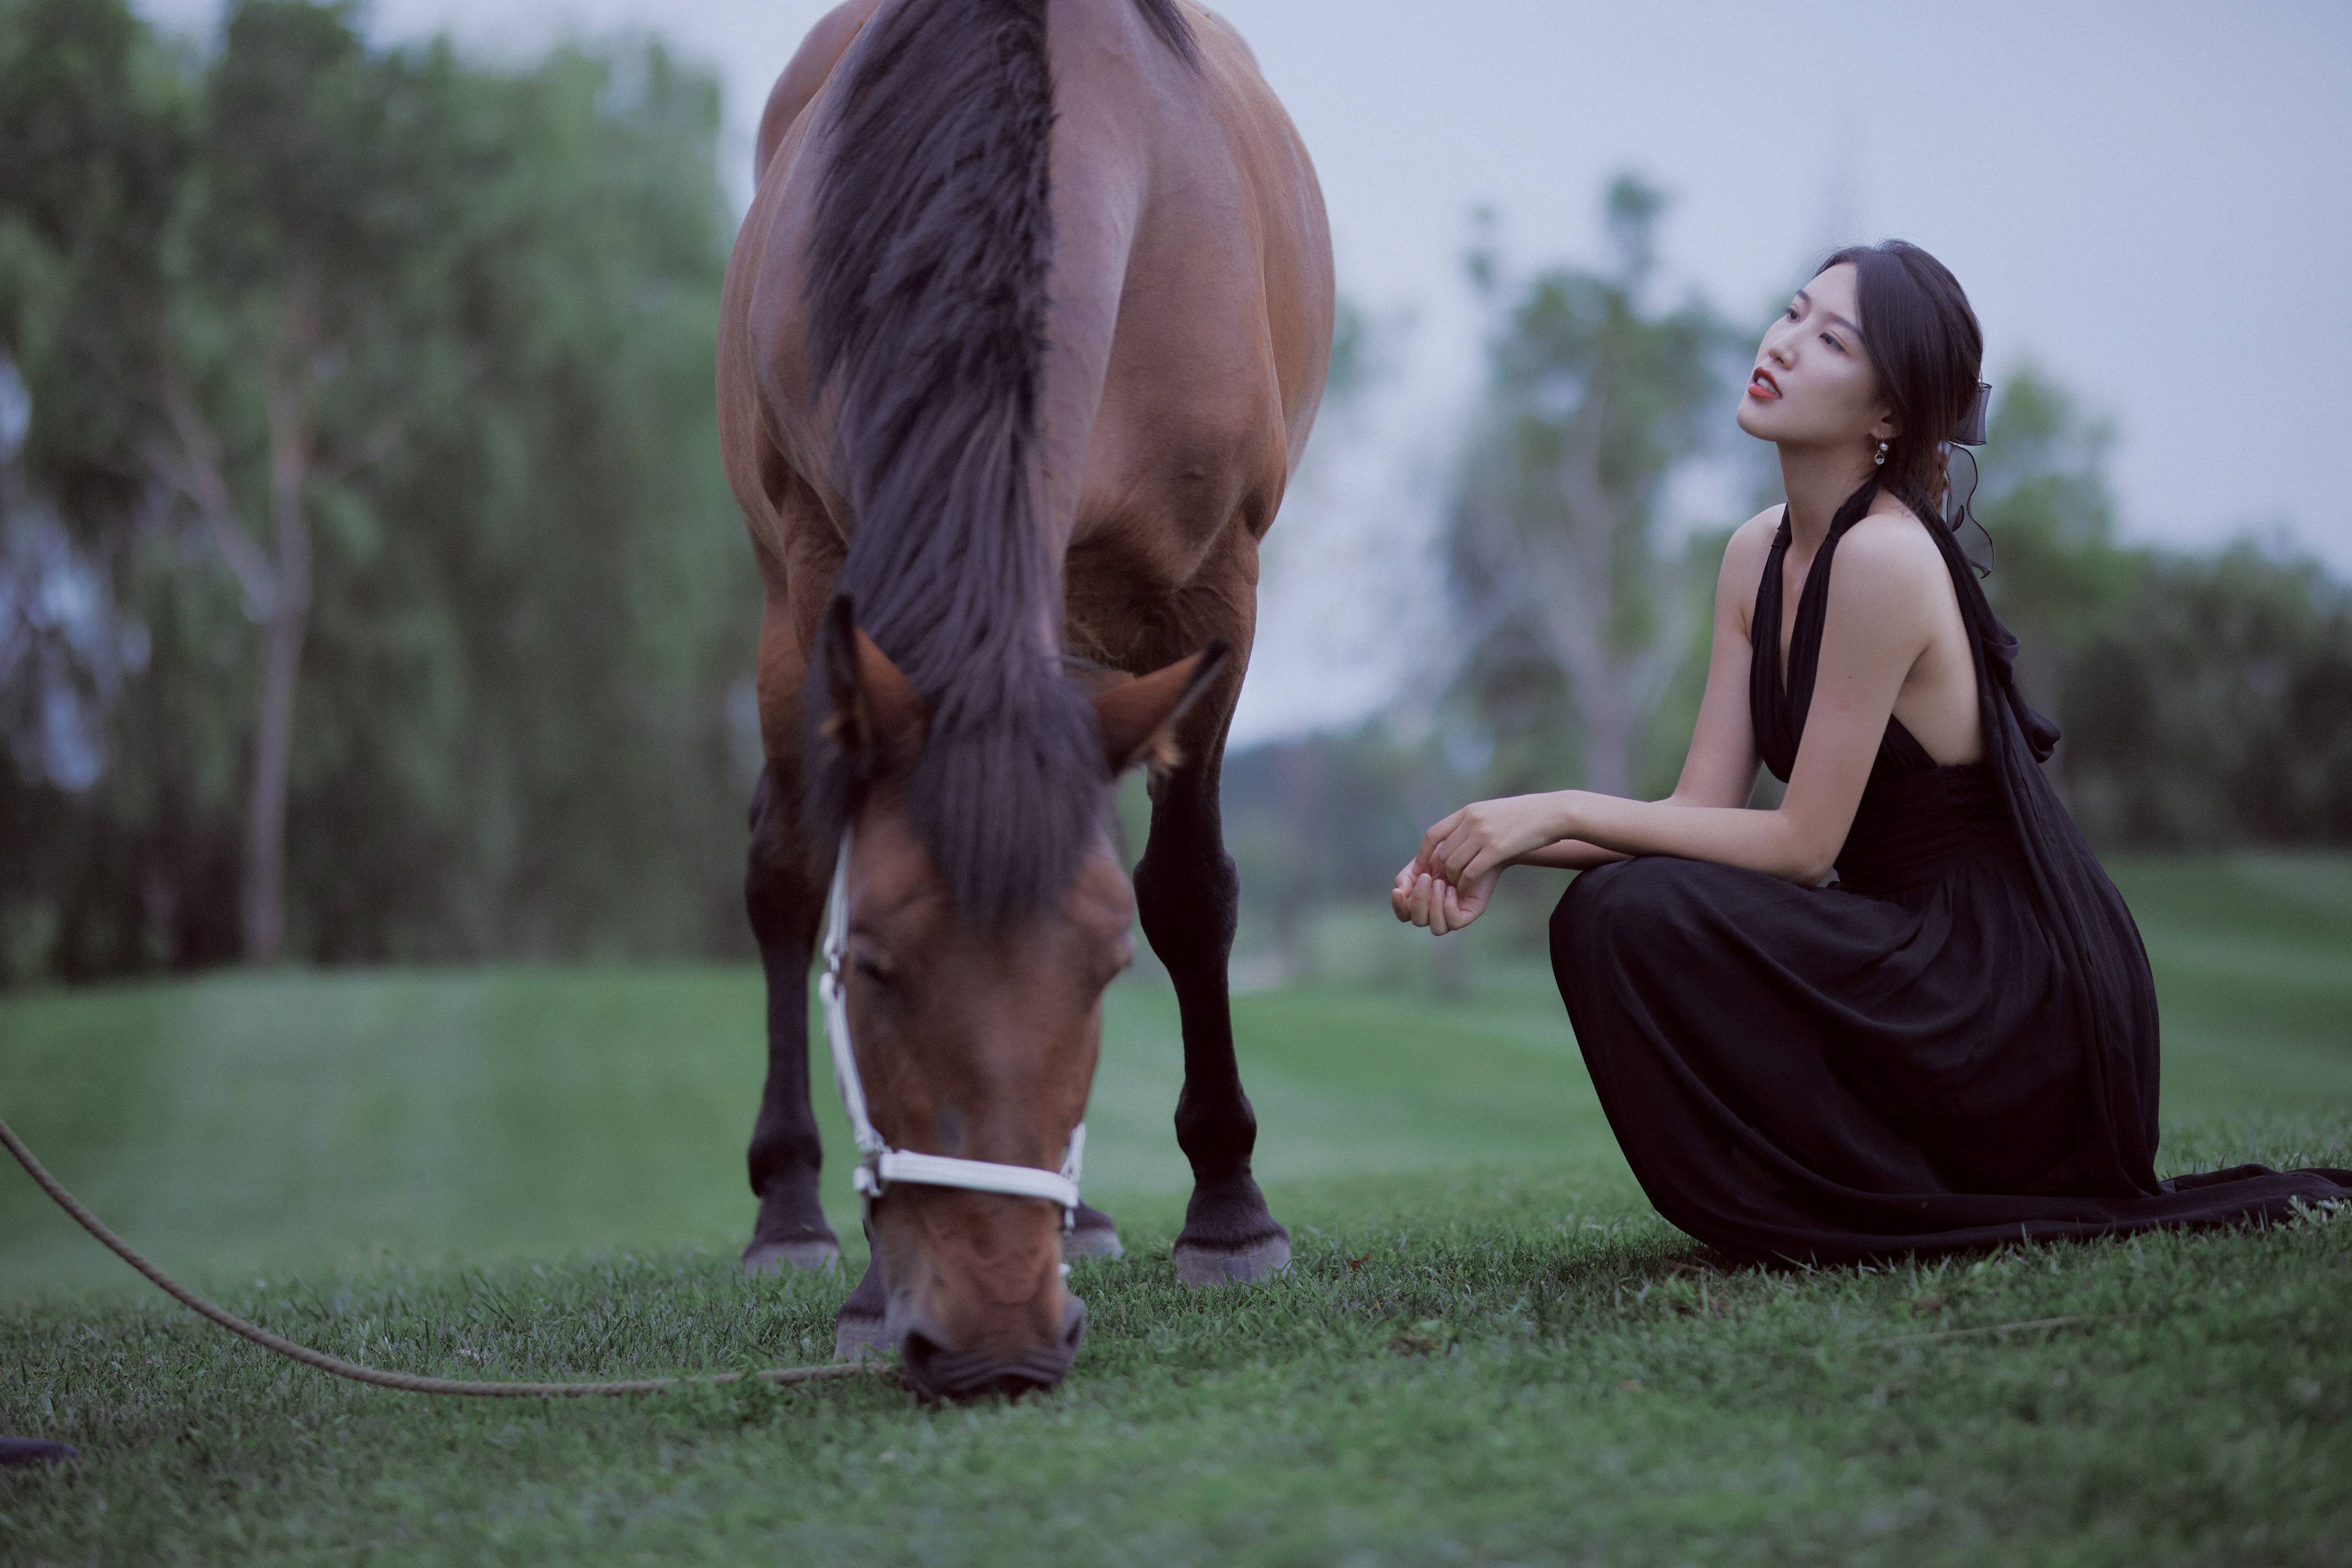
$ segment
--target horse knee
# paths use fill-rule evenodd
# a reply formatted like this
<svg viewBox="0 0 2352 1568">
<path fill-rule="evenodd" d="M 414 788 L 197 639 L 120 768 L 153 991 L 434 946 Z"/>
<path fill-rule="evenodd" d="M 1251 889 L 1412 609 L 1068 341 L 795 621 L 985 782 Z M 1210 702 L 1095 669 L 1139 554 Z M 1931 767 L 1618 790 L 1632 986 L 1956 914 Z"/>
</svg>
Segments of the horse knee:
<svg viewBox="0 0 2352 1568">
<path fill-rule="evenodd" d="M 773 942 L 787 940 L 793 931 L 808 922 L 802 906 L 809 896 L 809 882 L 795 834 L 793 805 L 764 766 L 751 797 L 744 882 L 745 907 L 755 939 L 765 949 Z"/>
<path fill-rule="evenodd" d="M 1234 861 L 1220 845 L 1210 852 L 1179 860 L 1147 850 L 1133 877 L 1139 919 L 1148 941 L 1164 963 L 1172 965 L 1195 958 L 1220 963 L 1230 952 L 1238 924 L 1239 879 Z"/>
</svg>

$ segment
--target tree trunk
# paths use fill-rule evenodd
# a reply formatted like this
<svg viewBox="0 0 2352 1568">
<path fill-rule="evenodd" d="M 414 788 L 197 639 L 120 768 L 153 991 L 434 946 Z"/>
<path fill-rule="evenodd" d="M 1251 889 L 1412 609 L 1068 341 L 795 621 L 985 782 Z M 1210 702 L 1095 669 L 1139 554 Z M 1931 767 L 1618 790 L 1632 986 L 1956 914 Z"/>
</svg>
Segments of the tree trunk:
<svg viewBox="0 0 2352 1568">
<path fill-rule="evenodd" d="M 313 393 L 318 331 L 310 289 L 298 287 L 289 312 L 287 343 L 271 373 L 268 398 L 271 511 L 277 585 L 268 622 L 249 782 L 242 910 L 245 958 L 252 965 L 274 965 L 283 954 L 285 848 L 295 707 L 312 590 L 311 546 L 304 494 L 311 459 Z"/>
<path fill-rule="evenodd" d="M 307 560 L 298 574 L 303 579 L 299 594 L 285 535 L 280 533 L 281 591 L 267 630 L 247 816 L 247 848 L 243 896 L 244 946 L 247 962 L 258 965 L 275 964 L 282 956 L 284 858 L 294 706 L 308 617 Z M 306 536 L 294 550 L 307 552 Z"/>
</svg>

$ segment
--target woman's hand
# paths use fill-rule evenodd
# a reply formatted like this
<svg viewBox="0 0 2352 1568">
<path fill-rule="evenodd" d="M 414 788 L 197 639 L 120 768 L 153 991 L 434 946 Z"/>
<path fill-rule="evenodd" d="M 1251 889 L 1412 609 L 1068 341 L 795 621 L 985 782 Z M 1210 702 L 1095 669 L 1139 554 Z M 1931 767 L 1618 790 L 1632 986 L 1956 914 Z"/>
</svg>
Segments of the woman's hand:
<svg viewBox="0 0 2352 1568">
<path fill-rule="evenodd" d="M 1497 867 L 1479 880 L 1462 886 L 1443 882 L 1429 875 L 1417 859 L 1402 868 L 1391 889 L 1391 908 L 1399 921 L 1427 928 L 1436 936 L 1461 930 L 1476 920 L 1486 910 L 1504 868 Z"/>
<path fill-rule="evenodd" d="M 1433 825 L 1425 835 L 1415 864 L 1437 881 L 1461 889 L 1492 885 L 1492 879 L 1518 857 L 1575 834 L 1564 819 L 1561 795 L 1536 795 L 1475 802 Z"/>
</svg>

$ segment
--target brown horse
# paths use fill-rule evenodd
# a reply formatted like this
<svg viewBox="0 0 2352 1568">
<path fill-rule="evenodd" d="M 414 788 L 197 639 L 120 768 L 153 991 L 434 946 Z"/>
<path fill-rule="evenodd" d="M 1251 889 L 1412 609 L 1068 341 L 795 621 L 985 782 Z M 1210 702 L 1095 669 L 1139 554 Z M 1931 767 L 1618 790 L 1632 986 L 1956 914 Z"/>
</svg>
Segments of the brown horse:
<svg viewBox="0 0 2352 1568">
<path fill-rule="evenodd" d="M 1250 1173 L 1256 1126 L 1234 1058 L 1225 977 L 1239 887 L 1222 837 L 1218 789 L 1223 743 L 1253 640 L 1257 552 L 1307 439 L 1327 373 L 1335 305 L 1327 220 L 1308 156 L 1237 35 L 1190 0 L 853 0 L 819 24 L 773 89 L 758 141 L 758 186 L 728 274 L 717 371 L 723 453 L 766 586 L 758 684 L 767 765 L 754 804 L 747 899 L 768 979 L 769 1074 L 748 1160 L 760 1210 L 745 1266 L 828 1266 L 838 1251 L 818 1205 L 819 1137 L 809 1102 L 807 973 L 836 847 L 852 828 L 847 1008 L 875 1125 L 898 1148 L 1004 1163 L 1057 1167 L 1091 1089 L 1104 987 L 1126 962 L 1136 913 L 1179 994 L 1187 1072 L 1174 1122 L 1196 1181 L 1175 1258 L 1187 1281 L 1251 1280 L 1286 1265 L 1289 1244 Z M 1040 1199 L 894 1185 L 867 1210 L 873 1262 L 838 1322 L 842 1345 L 897 1345 L 914 1383 L 933 1394 L 1056 1383 L 1073 1358 L 1085 1313 L 1061 1285 L 1062 1213 Z M 1151 766 L 1150 837 L 1129 889 L 1112 840 L 1112 781 L 1134 763 Z M 1117 1253 L 1111 1222 L 1082 1207 L 1068 1250 Z"/>
</svg>

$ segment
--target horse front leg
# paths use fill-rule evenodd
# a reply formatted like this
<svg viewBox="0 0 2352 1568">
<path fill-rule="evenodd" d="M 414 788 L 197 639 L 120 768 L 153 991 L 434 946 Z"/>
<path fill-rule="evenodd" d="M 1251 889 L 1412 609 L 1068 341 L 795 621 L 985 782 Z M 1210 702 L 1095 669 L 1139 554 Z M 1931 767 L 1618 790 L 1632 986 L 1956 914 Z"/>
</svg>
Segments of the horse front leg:
<svg viewBox="0 0 2352 1568">
<path fill-rule="evenodd" d="M 747 1273 L 775 1272 L 787 1265 L 803 1269 L 831 1269 L 840 1258 L 837 1239 L 824 1215 L 818 1193 L 824 1150 L 810 1099 L 808 973 L 827 889 L 809 872 L 797 837 L 797 792 L 772 763 L 763 770 L 754 795 L 745 902 L 761 956 L 766 985 L 767 1071 L 747 1160 L 751 1186 L 760 1204 L 754 1231 L 741 1256 Z"/>
<path fill-rule="evenodd" d="M 1222 701 L 1204 700 L 1197 735 L 1186 736 L 1177 766 L 1151 779 L 1152 813 L 1148 846 L 1133 877 L 1139 913 L 1145 934 L 1173 982 L 1179 1002 L 1186 1075 L 1174 1118 L 1178 1140 L 1193 1170 L 1195 1184 L 1173 1253 L 1180 1280 L 1190 1285 L 1255 1280 L 1286 1268 L 1291 1256 L 1287 1233 L 1273 1217 L 1250 1167 L 1256 1132 L 1255 1113 L 1242 1085 L 1232 1036 L 1227 967 L 1237 921 L 1239 879 L 1223 838 L 1219 792 L 1224 734 L 1242 674 L 1236 668 Z"/>
<path fill-rule="evenodd" d="M 809 973 L 830 882 L 813 874 L 799 837 L 797 773 L 772 758 L 755 792 L 747 904 L 766 973 L 768 1049 L 766 1081 L 747 1158 L 751 1186 L 760 1202 L 754 1232 L 741 1257 L 747 1273 L 775 1273 L 786 1268 L 830 1271 L 839 1261 L 838 1239 L 824 1215 L 818 1189 L 824 1152 L 810 1096 Z M 866 1269 L 836 1316 L 835 1357 L 848 1360 L 887 1348 L 883 1329 L 886 1303 L 879 1269 L 869 1255 Z"/>
<path fill-rule="evenodd" d="M 760 1204 L 753 1234 L 741 1257 L 747 1272 L 773 1272 L 783 1267 L 831 1270 L 840 1251 L 818 1197 L 824 1151 L 811 1100 L 809 1021 L 810 970 L 830 883 L 830 858 L 814 855 L 802 838 L 801 717 L 807 648 L 837 567 L 837 543 L 804 486 L 785 490 L 778 504 L 787 546 L 797 552 L 789 568 L 764 546 L 756 551 L 765 590 L 758 654 L 757 686 L 765 763 L 754 794 L 746 890 L 747 911 L 761 953 L 766 989 L 767 1070 L 747 1158 L 750 1184 Z"/>
</svg>

